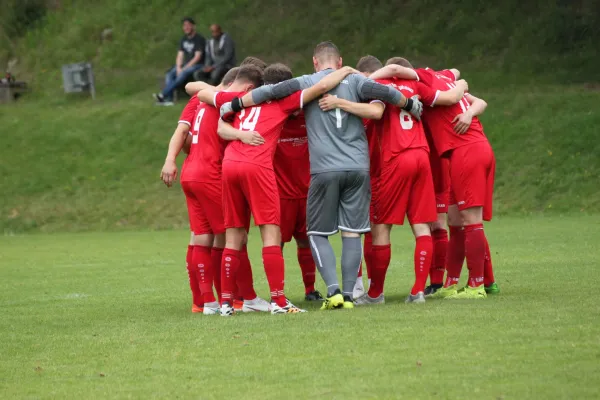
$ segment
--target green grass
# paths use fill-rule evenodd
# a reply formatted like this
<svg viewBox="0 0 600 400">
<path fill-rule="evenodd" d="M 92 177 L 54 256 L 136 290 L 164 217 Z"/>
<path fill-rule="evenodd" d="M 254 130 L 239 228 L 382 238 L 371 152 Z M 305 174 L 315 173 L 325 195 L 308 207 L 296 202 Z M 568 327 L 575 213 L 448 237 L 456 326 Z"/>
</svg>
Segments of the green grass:
<svg viewBox="0 0 600 400">
<path fill-rule="evenodd" d="M 294 316 L 239 315 L 229 319 L 192 315 L 183 259 L 188 234 L 184 231 L 99 233 L 8 236 L 0 238 L 0 325 L 0 397 L 7 399 L 34 398 L 226 398 L 263 399 L 288 398 L 408 398 L 549 399 L 598 398 L 600 391 L 597 377 L 600 372 L 600 316 L 595 289 L 600 265 L 598 216 L 499 218 L 486 228 L 502 293 L 485 301 L 465 302 L 431 301 L 420 307 L 401 303 L 412 283 L 412 242 L 408 229 L 395 229 L 393 259 L 386 287 L 388 302 L 385 306 L 351 311 L 315 312 Z M 293 245 L 286 249 L 288 297 L 301 304 L 302 288 Z M 257 289 L 264 297 L 268 293 L 262 271 L 257 231 L 253 231 L 249 239 Z"/>
</svg>

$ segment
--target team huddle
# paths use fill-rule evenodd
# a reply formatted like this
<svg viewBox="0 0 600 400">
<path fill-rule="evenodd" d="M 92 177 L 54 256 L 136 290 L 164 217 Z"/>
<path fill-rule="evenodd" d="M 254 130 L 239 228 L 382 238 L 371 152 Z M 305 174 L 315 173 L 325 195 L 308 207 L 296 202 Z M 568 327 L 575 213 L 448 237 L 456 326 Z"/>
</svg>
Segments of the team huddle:
<svg viewBox="0 0 600 400">
<path fill-rule="evenodd" d="M 227 73 L 217 88 L 200 81 L 187 84 L 185 89 L 192 97 L 183 111 L 169 147 L 161 178 L 169 187 L 177 177 L 176 156 L 190 146 L 179 177 L 187 202 L 191 233 L 186 260 L 192 297 L 192 312 L 230 316 L 237 312 L 305 313 L 287 299 L 284 289 L 284 263 L 282 247 L 294 238 L 307 301 L 322 301 L 321 310 L 344 309 L 384 303 L 384 284 L 391 259 L 390 234 L 393 225 L 403 225 L 406 215 L 415 238 L 414 266 L 415 280 L 406 303 L 424 303 L 426 298 L 479 299 L 500 291 L 494 279 L 488 242 L 482 224 L 491 219 L 495 163 L 493 152 L 478 118 L 488 104 L 468 93 L 468 85 L 455 70 L 414 69 L 407 60 L 395 56 L 384 65 L 374 56 L 361 57 L 355 69 L 343 66 L 339 50 L 331 41 L 317 44 L 313 56 L 314 74 L 295 78 L 285 64 L 267 64 L 252 56 Z M 262 258 L 270 292 L 270 302 L 257 296 L 246 246 L 251 217 L 259 228 L 263 244 Z M 337 276 L 337 259 L 328 237 L 340 232 L 342 237 L 341 286 Z M 468 285 L 457 287 L 465 258 L 469 273 Z M 325 297 L 314 288 L 317 269 L 327 288 Z M 363 286 L 362 269 L 363 255 L 368 277 L 368 290 Z"/>
</svg>

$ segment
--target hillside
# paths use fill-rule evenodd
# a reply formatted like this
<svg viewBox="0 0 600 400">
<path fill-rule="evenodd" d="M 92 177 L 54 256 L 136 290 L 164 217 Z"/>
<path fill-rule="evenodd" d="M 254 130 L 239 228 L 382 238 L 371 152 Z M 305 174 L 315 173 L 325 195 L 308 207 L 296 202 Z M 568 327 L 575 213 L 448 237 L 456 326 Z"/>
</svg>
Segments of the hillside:
<svg viewBox="0 0 600 400">
<path fill-rule="evenodd" d="M 436 66 L 449 65 L 460 67 L 475 93 L 488 101 L 490 107 L 482 119 L 498 160 L 496 209 L 500 214 L 542 212 L 600 212 L 598 143 L 595 132 L 600 120 L 597 110 L 600 104 L 598 56 L 594 41 L 598 41 L 598 12 L 592 1 L 580 1 L 575 5 L 547 4 L 543 7 L 511 1 L 499 8 L 475 1 L 461 2 L 461 7 L 427 1 L 362 2 L 333 0 L 325 15 L 320 4 L 269 0 L 259 3 L 242 0 L 226 2 L 218 9 L 210 2 L 180 0 L 176 6 L 164 0 L 141 3 L 119 0 L 111 2 L 54 1 L 47 14 L 11 40 L 10 50 L 0 54 L 7 58 L 10 52 L 19 59 L 14 73 L 33 82 L 33 92 L 17 104 L 0 107 L 0 170 L 3 190 L 0 196 L 0 229 L 4 232 L 113 229 L 160 229 L 185 226 L 186 220 L 183 198 L 179 186 L 168 190 L 157 180 L 168 140 L 183 104 L 170 108 L 155 108 L 149 98 L 160 76 L 172 62 L 174 47 L 180 35 L 178 18 L 187 14 L 195 16 L 201 29 L 216 20 L 236 38 L 240 58 L 249 54 L 290 63 L 298 73 L 311 71 L 310 56 L 314 43 L 325 38 L 339 43 L 347 64 L 353 65 L 358 57 L 368 52 L 383 58 L 401 53 L 421 64 Z M 61 94 L 60 65 L 81 60 L 94 60 L 99 94 L 97 101 Z M 99 33 L 106 28 L 113 29 L 113 39 L 102 43 Z"/>
</svg>

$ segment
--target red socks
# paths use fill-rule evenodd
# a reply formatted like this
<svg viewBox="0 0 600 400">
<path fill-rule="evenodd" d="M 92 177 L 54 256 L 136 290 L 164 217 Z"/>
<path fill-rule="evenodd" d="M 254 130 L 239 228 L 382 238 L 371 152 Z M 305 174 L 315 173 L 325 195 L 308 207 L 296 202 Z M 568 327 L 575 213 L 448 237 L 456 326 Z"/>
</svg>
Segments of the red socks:
<svg viewBox="0 0 600 400">
<path fill-rule="evenodd" d="M 430 278 L 430 285 L 442 285 L 444 282 L 444 277 L 446 261 L 446 255 L 448 243 L 448 235 L 446 229 L 439 229 L 432 232 L 433 248 L 433 259 L 429 274 Z"/>
<path fill-rule="evenodd" d="M 264 267 L 270 290 L 272 301 L 281 307 L 286 306 L 286 300 L 284 292 L 284 261 L 281 248 L 280 246 L 263 247 L 262 254 Z"/>
<path fill-rule="evenodd" d="M 211 247 L 208 247 L 196 245 L 193 250 L 192 260 L 197 273 L 197 278 L 201 292 L 203 297 L 204 303 L 209 303 L 215 301 L 213 290 L 213 277 L 214 269 L 212 265 Z"/>
<path fill-rule="evenodd" d="M 197 276 L 197 271 L 193 258 L 194 246 L 188 244 L 188 248 L 186 256 L 186 267 L 188 272 L 189 282 L 193 300 L 193 304 L 199 307 L 202 307 L 204 303 L 203 298 L 198 281 Z"/>
<path fill-rule="evenodd" d="M 367 277 L 370 281 L 372 274 L 371 276 L 371 271 L 373 266 L 372 253 L 373 249 L 372 242 L 372 236 L 370 232 L 365 234 L 364 241 L 363 250 L 364 258 L 366 266 L 367 273 Z M 361 270 L 362 268 L 362 262 L 361 264 Z"/>
<path fill-rule="evenodd" d="M 245 245 L 240 252 L 240 265 L 238 270 L 236 279 L 237 287 L 239 292 L 237 294 L 246 300 L 251 300 L 256 299 L 257 295 L 253 287 L 253 277 L 251 265 L 248 256 L 247 248 Z"/>
<path fill-rule="evenodd" d="M 222 258 L 224 249 L 218 248 L 213 247 L 211 253 L 212 263 L 213 269 L 214 267 L 213 273 L 214 285 L 219 301 L 221 301 L 221 270 Z"/>
<path fill-rule="evenodd" d="M 391 246 L 389 245 L 373 245 L 371 255 L 372 266 L 371 271 L 371 283 L 367 294 L 372 298 L 375 298 L 383 294 L 385 278 L 391 258 Z"/>
<path fill-rule="evenodd" d="M 424 291 L 431 266 L 433 254 L 433 242 L 431 236 L 420 236 L 416 238 L 416 243 L 414 255 L 414 260 L 415 282 L 411 291 L 411 295 L 415 295 L 419 292 L 423 292 Z"/>
<path fill-rule="evenodd" d="M 486 250 L 484 266 L 484 286 L 488 286 L 494 283 L 495 281 L 491 257 L 491 253 L 490 251 L 488 242 L 486 237 Z"/>
<path fill-rule="evenodd" d="M 221 271 L 221 301 L 233 305 L 236 275 L 240 265 L 240 251 L 231 249 L 225 248 L 223 252 Z"/>
<path fill-rule="evenodd" d="M 465 242 L 465 254 L 469 271 L 469 286 L 476 287 L 484 283 L 484 266 L 486 254 L 487 241 L 483 229 L 483 223 L 464 226 Z"/>
<path fill-rule="evenodd" d="M 301 269 L 303 282 L 305 287 L 305 295 L 314 291 L 314 289 L 316 268 L 312 253 L 310 248 L 297 248 L 297 256 L 299 264 Z"/>
<path fill-rule="evenodd" d="M 447 287 L 458 283 L 460 276 L 465 256 L 465 233 L 462 227 L 450 226 L 450 238 L 448 243 L 446 259 L 447 278 L 444 287 Z"/>
</svg>

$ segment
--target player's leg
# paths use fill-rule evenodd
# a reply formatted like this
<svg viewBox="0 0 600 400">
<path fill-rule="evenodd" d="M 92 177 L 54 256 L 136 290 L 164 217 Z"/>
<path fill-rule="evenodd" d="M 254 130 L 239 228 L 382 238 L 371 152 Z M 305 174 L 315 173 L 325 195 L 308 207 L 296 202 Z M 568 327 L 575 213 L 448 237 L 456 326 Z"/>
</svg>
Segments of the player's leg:
<svg viewBox="0 0 600 400">
<path fill-rule="evenodd" d="M 271 314 L 277 314 L 304 312 L 304 310 L 296 307 L 286 298 L 284 290 L 285 265 L 281 247 L 280 214 L 280 202 L 276 178 L 274 171 L 251 164 L 246 164 L 244 172 L 244 182 L 243 189 L 250 206 L 255 224 L 259 226 L 263 244 L 262 255 L 265 272 L 269 286 L 271 297 Z"/>
<path fill-rule="evenodd" d="M 443 287 L 448 243 L 448 233 L 446 229 L 447 209 L 446 205 L 446 212 L 442 213 L 439 212 L 439 202 L 438 207 L 437 221 L 431 224 L 430 224 L 433 243 L 433 259 L 429 275 L 430 281 L 430 285 L 425 288 L 425 297 L 432 295 L 438 290 Z M 436 199 L 438 196 L 436 193 Z"/>
<path fill-rule="evenodd" d="M 492 162 L 491 167 L 488 172 L 486 183 L 486 198 L 483 210 L 483 221 L 491 221 L 493 208 L 493 192 L 495 176 L 495 157 L 492 151 Z M 484 266 L 484 279 L 485 289 L 488 294 L 496 294 L 500 293 L 500 289 L 495 279 L 493 269 L 490 249 L 489 248 L 489 244 L 486 236 L 486 256 Z"/>
<path fill-rule="evenodd" d="M 387 272 L 391 259 L 391 252 L 390 237 L 392 226 L 391 224 L 373 224 L 371 230 L 372 242 L 371 263 L 372 261 L 371 276 L 368 292 L 355 299 L 355 304 L 359 305 L 382 304 L 385 302 L 384 297 L 384 285 Z"/>
<path fill-rule="evenodd" d="M 243 190 L 244 180 L 244 164 L 233 162 L 224 162 L 222 170 L 222 198 L 225 232 L 226 239 L 221 261 L 221 316 L 228 316 L 233 315 L 234 310 L 233 305 L 235 285 L 240 264 L 241 252 L 246 235 L 245 228 L 246 223 L 249 219 L 249 207 Z"/>
<path fill-rule="evenodd" d="M 316 268 L 307 234 L 306 219 L 306 213 L 307 199 L 295 199 L 295 227 L 293 235 L 296 241 L 297 247 L 297 258 L 301 269 L 303 282 L 305 289 L 305 300 L 310 301 L 322 301 L 323 298 L 320 292 L 315 289 Z"/>
<path fill-rule="evenodd" d="M 408 303 L 421 303 L 425 302 L 424 292 L 427 280 L 432 263 L 433 253 L 433 242 L 431 234 L 430 224 L 437 221 L 437 215 L 434 186 L 427 152 L 422 149 L 415 149 L 405 152 L 417 163 L 412 186 L 409 191 L 409 197 L 407 210 L 407 214 L 415 239 L 414 263 L 415 281 L 410 294 L 405 301 Z"/>
<path fill-rule="evenodd" d="M 353 292 L 359 267 L 362 261 L 362 240 L 361 235 L 370 231 L 370 209 L 371 195 L 370 174 L 365 171 L 350 171 L 345 173 L 340 183 L 339 220 L 339 228 L 342 233 L 342 254 L 341 261 L 343 285 L 344 307 L 349 308 L 353 306 Z"/>
<path fill-rule="evenodd" d="M 204 308 L 204 302 L 202 292 L 200 286 L 200 278 L 197 267 L 197 263 L 194 257 L 195 250 L 194 231 L 200 232 L 201 228 L 201 222 L 199 216 L 201 210 L 191 186 L 191 182 L 182 182 L 182 188 L 186 197 L 186 203 L 188 211 L 191 233 L 190 241 L 186 257 L 186 268 L 188 273 L 189 283 L 192 294 L 192 312 L 197 313 L 202 313 Z"/>
<path fill-rule="evenodd" d="M 343 307 L 344 300 L 339 287 L 336 268 L 336 258 L 328 237 L 338 232 L 339 181 L 342 173 L 338 172 L 326 172 L 311 175 L 307 204 L 307 231 L 314 261 L 319 272 L 327 288 L 327 295 L 321 309 L 333 309 Z"/>
<path fill-rule="evenodd" d="M 480 142 L 455 149 L 451 157 L 451 177 L 454 194 L 458 204 L 463 224 L 465 252 L 465 256 L 469 272 L 469 281 L 464 290 L 450 297 L 454 298 L 486 298 L 486 293 L 484 287 L 484 267 L 486 255 L 486 246 L 487 240 L 485 236 L 483 224 L 483 207 L 486 203 L 486 183 L 489 171 L 492 166 L 493 154 L 488 142 Z"/>
</svg>

